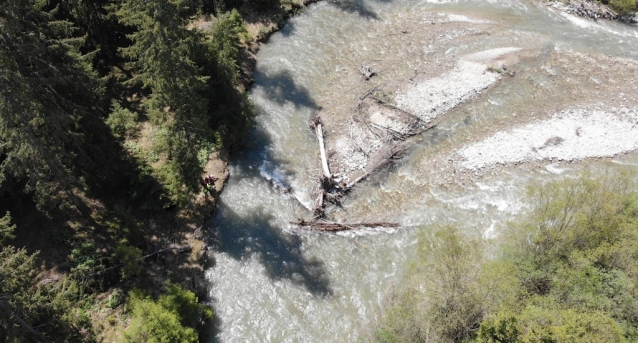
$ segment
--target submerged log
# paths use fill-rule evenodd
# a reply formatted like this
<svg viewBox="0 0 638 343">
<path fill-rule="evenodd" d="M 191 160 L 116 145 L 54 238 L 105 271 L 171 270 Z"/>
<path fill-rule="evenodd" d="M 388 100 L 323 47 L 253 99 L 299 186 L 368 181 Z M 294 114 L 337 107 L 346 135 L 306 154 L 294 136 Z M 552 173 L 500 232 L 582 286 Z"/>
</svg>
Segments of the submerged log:
<svg viewBox="0 0 638 343">
<path fill-rule="evenodd" d="M 363 174 L 360 175 L 352 181 L 346 185 L 345 190 L 351 189 L 354 185 L 363 180 L 379 168 L 386 164 L 392 159 L 403 153 L 406 148 L 404 144 L 399 143 L 395 144 L 386 145 L 374 154 L 370 159 Z"/>
<path fill-rule="evenodd" d="M 330 221 L 306 221 L 300 218 L 296 221 L 290 223 L 298 226 L 305 229 L 320 231 L 333 232 L 351 230 L 355 230 L 363 228 L 376 228 L 380 227 L 395 228 L 401 227 L 398 223 L 384 222 L 371 222 L 349 223 L 341 223 Z"/>
</svg>

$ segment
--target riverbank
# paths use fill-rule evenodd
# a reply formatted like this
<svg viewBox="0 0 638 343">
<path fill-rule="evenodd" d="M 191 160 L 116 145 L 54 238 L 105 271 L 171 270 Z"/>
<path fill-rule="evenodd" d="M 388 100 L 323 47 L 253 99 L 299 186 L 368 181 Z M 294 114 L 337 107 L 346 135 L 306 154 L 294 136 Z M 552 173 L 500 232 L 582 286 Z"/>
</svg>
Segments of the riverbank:
<svg viewBox="0 0 638 343">
<path fill-rule="evenodd" d="M 616 20 L 629 24 L 634 24 L 638 23 L 638 15 L 635 11 L 632 13 L 620 13 L 599 1 L 585 0 L 571 0 L 567 1 L 543 0 L 543 3 L 553 9 L 570 14 L 590 18 L 595 20 L 599 19 Z"/>
</svg>

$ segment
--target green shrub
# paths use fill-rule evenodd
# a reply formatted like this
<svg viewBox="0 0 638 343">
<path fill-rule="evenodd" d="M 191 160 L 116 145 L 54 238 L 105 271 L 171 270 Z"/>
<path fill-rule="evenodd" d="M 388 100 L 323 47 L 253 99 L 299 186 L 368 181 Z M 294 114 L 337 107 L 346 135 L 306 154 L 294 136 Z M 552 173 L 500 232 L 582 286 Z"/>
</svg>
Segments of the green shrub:
<svg viewBox="0 0 638 343">
<path fill-rule="evenodd" d="M 191 343 L 197 343 L 198 339 L 196 331 L 190 327 L 185 327 L 180 324 L 180 319 L 177 313 L 172 312 L 154 301 L 147 299 L 131 299 L 131 321 L 128 328 L 124 332 L 124 342 L 129 343 L 172 343 L 176 342 Z"/>
<path fill-rule="evenodd" d="M 75 247 L 71 249 L 71 252 L 69 256 L 72 262 L 73 267 L 71 271 L 75 274 L 81 275 L 85 275 L 91 273 L 98 264 L 99 258 L 94 245 L 92 242 L 79 242 Z"/>
<path fill-rule="evenodd" d="M 4 242 L 14 238 L 14 237 L 13 233 L 16 227 L 16 225 L 12 225 L 11 223 L 12 219 L 9 211 L 7 211 L 5 215 L 1 218 L 0 219 L 0 245 L 1 247 L 4 243 Z"/>
<path fill-rule="evenodd" d="M 142 253 L 141 249 L 129 245 L 127 240 L 122 240 L 115 250 L 115 259 L 116 263 L 121 264 L 120 272 L 122 279 L 130 279 L 138 275 L 142 270 L 142 260 L 141 262 Z"/>
<path fill-rule="evenodd" d="M 160 297 L 158 301 L 163 307 L 180 315 L 182 325 L 193 327 L 197 326 L 200 322 L 211 319 L 213 314 L 211 309 L 204 305 L 198 304 L 198 297 L 192 292 L 181 289 L 179 286 L 169 283 L 167 294 Z"/>
<path fill-rule="evenodd" d="M 136 126 L 136 122 L 138 117 L 136 113 L 122 107 L 119 102 L 114 100 L 112 103 L 112 107 L 113 109 L 106 121 L 107 125 L 111 128 L 113 135 L 118 138 L 122 139 L 127 137 L 127 135 L 131 134 L 133 130 Z"/>
<path fill-rule="evenodd" d="M 114 309 L 119 306 L 122 302 L 122 296 L 121 292 L 117 287 L 109 296 L 107 303 L 107 306 L 112 309 Z"/>
<path fill-rule="evenodd" d="M 156 302 L 139 290 L 135 290 L 130 293 L 130 299 L 127 306 L 132 318 L 129 326 L 124 333 L 124 342 L 130 343 L 147 342 L 167 343 L 178 342 L 197 342 L 198 338 L 195 329 L 202 321 L 212 318 L 212 310 L 205 306 L 198 304 L 196 295 L 189 291 L 184 290 L 174 284 L 168 284 L 168 294 L 160 296 Z"/>
<path fill-rule="evenodd" d="M 627 14 L 636 11 L 636 0 L 609 0 L 609 6 L 615 11 L 619 14 Z"/>
<path fill-rule="evenodd" d="M 498 245 L 492 252 L 493 259 L 486 259 L 481 253 L 484 242 L 461 236 L 455 228 L 443 228 L 420 239 L 418 256 L 403 289 L 393 295 L 393 302 L 385 309 L 372 342 L 471 341 L 486 343 L 513 342 L 637 342 L 638 337 L 638 267 L 635 262 L 638 257 L 638 187 L 634 173 L 626 169 L 595 176 L 585 174 L 580 177 L 530 187 L 529 198 L 530 210 L 509 226 L 495 241 Z"/>
</svg>

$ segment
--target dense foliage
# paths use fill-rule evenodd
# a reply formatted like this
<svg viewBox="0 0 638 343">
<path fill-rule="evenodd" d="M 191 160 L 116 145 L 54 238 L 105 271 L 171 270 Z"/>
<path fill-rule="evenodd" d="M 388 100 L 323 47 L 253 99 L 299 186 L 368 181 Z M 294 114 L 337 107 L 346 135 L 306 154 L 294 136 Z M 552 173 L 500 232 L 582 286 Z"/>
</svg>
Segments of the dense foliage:
<svg viewBox="0 0 638 343">
<path fill-rule="evenodd" d="M 152 1 L 138 0 L 89 2 L 76 0 L 25 1 L 7 0 L 0 5 L 1 30 L 0 61 L 2 68 L 0 75 L 0 137 L 2 143 L 0 170 L 1 192 L 23 192 L 34 195 L 40 210 L 50 211 L 62 204 L 79 207 L 76 190 L 88 188 L 87 181 L 103 182 L 110 173 L 121 176 L 122 148 L 129 151 L 129 159 L 134 159 L 136 153 L 157 156 L 134 161 L 153 165 L 152 175 L 164 188 L 159 197 L 167 203 L 183 200 L 183 189 L 195 190 L 202 167 L 199 155 L 213 146 L 221 148 L 240 143 L 251 122 L 252 111 L 238 80 L 239 36 L 243 23 L 236 11 L 213 19 L 213 27 L 206 32 L 189 28 L 190 17 L 198 12 L 197 2 L 188 1 Z M 152 146 L 139 149 L 134 140 L 120 147 L 111 143 L 133 137 L 146 120 L 150 120 L 153 128 Z M 127 171 L 135 179 L 140 168 Z"/>
<path fill-rule="evenodd" d="M 91 328 L 88 317 L 81 312 L 81 308 L 84 304 L 80 289 L 75 281 L 63 280 L 55 285 L 49 284 L 38 278 L 36 265 L 37 253 L 31 255 L 24 249 L 18 249 L 9 245 L 5 245 L 0 248 L 0 340 L 7 343 L 56 341 L 63 342 L 90 342 L 92 337 Z M 11 224 L 11 218 L 8 213 L 0 221 L 0 243 L 11 235 L 16 226 Z"/>
<path fill-rule="evenodd" d="M 55 341 L 82 342 L 96 339 L 85 307 L 102 306 L 91 296 L 116 285 L 127 290 L 144 283 L 145 266 L 141 256 L 175 242 L 172 231 L 162 233 L 149 218 L 164 216 L 167 210 L 184 208 L 198 190 L 198 182 L 211 151 L 228 151 L 242 144 L 252 124 L 253 109 L 246 95 L 239 64 L 245 30 L 243 19 L 236 10 L 225 11 L 221 2 L 204 0 L 0 0 L 0 208 L 5 216 L 0 219 L 0 342 Z M 201 318 L 209 317 L 193 295 L 175 286 L 168 286 L 168 294 L 156 301 L 134 297 L 130 310 L 131 329 L 126 333 L 129 341 L 147 341 L 145 334 L 170 337 L 156 341 L 193 341 Z M 147 316 L 157 312 L 163 319 L 154 321 Z M 119 306 L 125 299 L 112 302 L 112 308 Z M 45 272 L 53 270 L 54 277 L 48 278 Z M 121 322 L 126 326 L 127 316 L 121 315 Z M 153 326 L 153 334 L 144 331 Z"/>
<path fill-rule="evenodd" d="M 407 286 L 393 295 L 381 319 L 381 329 L 376 331 L 371 340 L 378 342 L 594 342 L 632 342 L 638 340 L 638 244 L 638 191 L 632 174 L 625 172 L 612 172 L 596 177 L 589 175 L 534 187 L 529 190 L 530 211 L 517 222 L 508 225 L 494 241 L 486 241 L 479 237 L 467 237 L 452 227 L 442 227 L 420 239 L 418 259 L 411 271 Z"/>
<path fill-rule="evenodd" d="M 638 9 L 638 5 L 636 0 L 603 0 L 602 2 L 610 7 L 618 13 L 622 15 L 634 12 Z"/>
<path fill-rule="evenodd" d="M 193 292 L 185 291 L 174 285 L 169 284 L 167 294 L 162 296 L 156 301 L 138 291 L 133 291 L 128 306 L 132 317 L 130 325 L 124 333 L 124 343 L 170 343 L 175 342 L 194 343 L 198 342 L 198 336 L 195 328 L 200 321 L 210 319 L 213 312 L 208 308 L 198 304 L 197 298 Z"/>
</svg>

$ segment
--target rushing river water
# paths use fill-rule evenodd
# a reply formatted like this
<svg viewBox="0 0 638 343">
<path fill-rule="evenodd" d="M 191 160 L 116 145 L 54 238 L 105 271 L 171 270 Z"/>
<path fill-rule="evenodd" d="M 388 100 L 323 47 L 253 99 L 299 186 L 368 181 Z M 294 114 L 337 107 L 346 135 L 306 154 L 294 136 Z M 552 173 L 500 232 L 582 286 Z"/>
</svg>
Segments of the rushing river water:
<svg viewBox="0 0 638 343">
<path fill-rule="evenodd" d="M 374 318 L 388 291 L 399 282 L 411 259 L 420 231 L 437 222 L 453 223 L 466 231 L 491 236 L 522 209 L 524 189 L 529 183 L 570 176 L 584 170 L 598 170 L 621 164 L 638 167 L 638 155 L 634 152 L 611 158 L 562 163 L 558 160 L 505 166 L 459 181 L 430 171 L 439 167 L 428 162 L 447 155 L 514 122 L 549 111 L 559 111 L 573 105 L 602 100 L 612 95 L 593 91 L 601 81 L 604 87 L 625 83 L 624 77 L 636 80 L 636 71 L 593 66 L 583 55 L 602 55 L 630 60 L 638 59 L 638 28 L 625 25 L 572 17 L 526 1 L 475 1 L 359 0 L 318 3 L 288 22 L 280 33 L 275 34 L 260 52 L 251 97 L 258 109 L 257 127 L 253 137 L 253 147 L 231 161 L 231 175 L 219 202 L 219 212 L 210 230 L 215 264 L 207 273 L 211 299 L 217 315 L 212 342 L 355 342 Z M 520 61 L 515 77 L 504 79 L 477 97 L 442 115 L 438 128 L 415 137 L 406 155 L 393 168 L 382 170 L 356 188 L 340 208 L 329 208 L 331 218 L 344 221 L 394 221 L 403 224 L 399 230 L 372 229 L 334 234 L 300 231 L 288 222 L 311 215 L 302 204 L 310 204 L 310 190 L 318 178 L 318 149 L 315 137 L 308 127 L 308 120 L 331 101 L 330 91 L 344 73 L 357 71 L 357 63 L 373 61 L 380 55 L 405 54 L 405 62 L 424 68 L 431 57 L 467 54 L 487 49 L 511 46 L 529 49 L 534 57 Z M 465 38 L 430 44 L 419 42 L 413 51 L 395 51 L 389 29 L 421 15 L 469 24 L 491 23 L 485 34 L 466 34 Z M 380 82 L 396 78 L 399 73 L 387 68 L 379 73 Z M 369 87 L 362 81 L 351 88 L 355 99 Z M 635 84 L 629 91 L 629 101 L 638 91 Z M 282 192 L 291 185 L 294 196 Z M 618 93 L 615 101 L 621 102 L 626 98 Z M 431 25 L 424 21 L 416 25 Z"/>
</svg>

